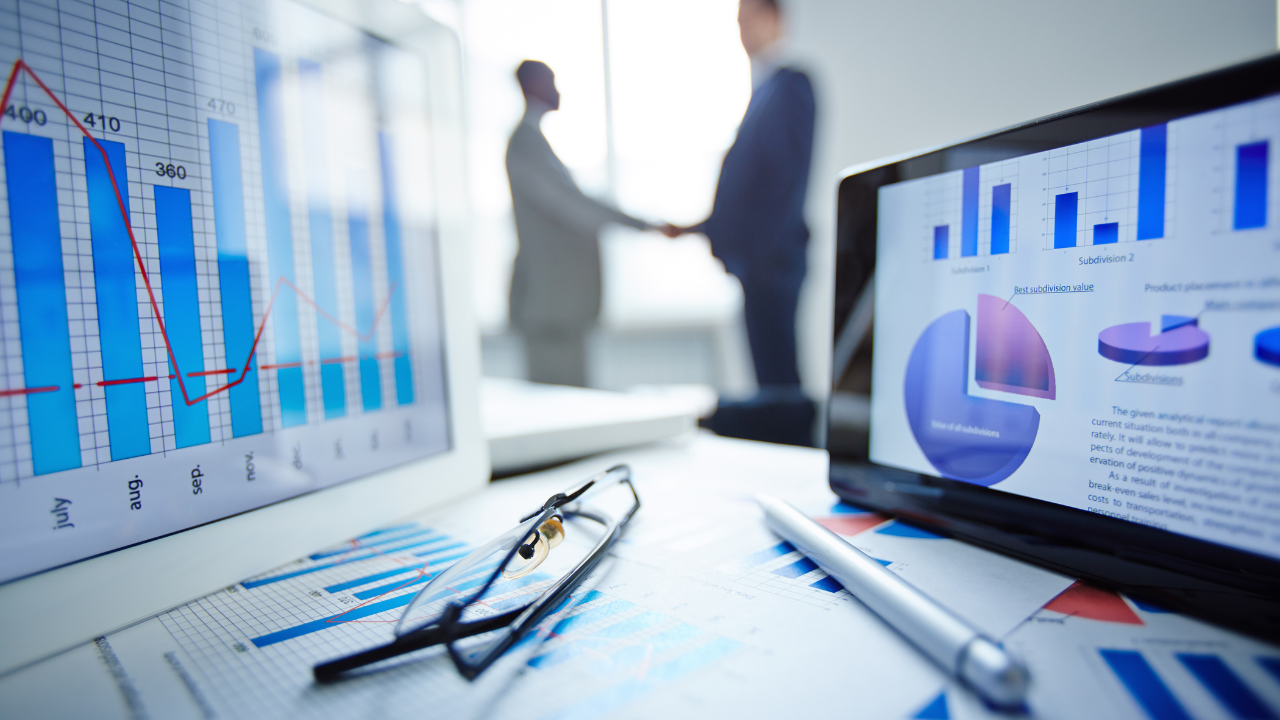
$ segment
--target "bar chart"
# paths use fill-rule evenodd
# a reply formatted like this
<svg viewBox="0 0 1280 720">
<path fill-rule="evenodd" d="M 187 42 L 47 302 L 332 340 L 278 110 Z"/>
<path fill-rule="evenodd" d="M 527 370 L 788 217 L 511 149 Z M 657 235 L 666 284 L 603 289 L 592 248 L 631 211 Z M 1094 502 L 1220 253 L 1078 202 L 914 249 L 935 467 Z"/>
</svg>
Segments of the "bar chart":
<svg viewBox="0 0 1280 720">
<path fill-rule="evenodd" d="M 1017 250 L 1017 200 L 1013 188 L 1019 181 L 1019 162 L 1012 161 L 972 167 L 930 179 L 928 192 L 929 216 L 928 232 L 931 238 L 931 259 L 938 260 L 1008 254 Z"/>
<path fill-rule="evenodd" d="M 1117 135 L 1050 151 L 1046 154 L 1045 249 L 1059 249 L 1161 239 L 1172 236 L 1174 212 L 1171 202 L 1171 145 L 1174 141 L 1168 124 L 1160 124 Z"/>
<path fill-rule="evenodd" d="M 121 25 L 116 15 L 65 24 L 32 8 L 0 9 L 9 26 L 27 28 L 0 43 L 5 69 L 0 151 L 0 481 L 6 513 L 0 546 L 42 529 L 15 523 L 14 518 L 39 518 L 51 488 L 78 507 L 77 529 L 105 522 L 103 534 L 67 532 L 49 559 L 24 558 L 31 569 L 66 562 L 182 529 L 445 450 L 449 445 L 433 197 L 420 192 L 433 187 L 428 96 L 419 91 L 431 71 L 419 57 L 292 3 L 225 5 L 235 21 L 208 24 L 215 7 L 198 2 L 166 19 L 148 10 Z M 148 500 L 120 514 L 94 495 L 105 475 L 144 482 Z M 204 478 L 198 485 L 152 482 L 174 476 Z"/>
<path fill-rule="evenodd" d="M 238 713 L 268 715 L 295 702 L 296 694 L 313 686 L 309 670 L 314 663 L 386 641 L 399 614 L 422 585 L 473 549 L 466 541 L 423 523 L 410 522 L 370 533 L 162 615 L 158 619 L 197 665 L 217 701 Z M 583 588 L 574 592 L 561 610 L 507 651 L 512 665 L 518 665 L 539 690 L 540 707 L 557 709 L 557 717 L 593 717 L 606 714 L 613 707 L 703 670 L 743 649 L 743 644 L 648 604 L 598 589 Z M 383 690 L 410 689 L 433 704 L 475 697 L 472 685 L 460 677 L 446 658 L 427 651 L 410 659 L 411 677 L 392 672 L 383 676 Z M 527 604 L 555 579 L 541 572 L 521 578 L 499 580 L 482 601 L 493 612 L 503 612 Z M 484 563 L 461 576 L 436 595 L 438 604 L 480 586 L 494 567 Z M 237 617 L 237 623 L 218 622 L 221 616 Z M 424 681 L 432 692 L 421 693 Z"/>
<path fill-rule="evenodd" d="M 240 125 L 210 118 L 208 132 L 226 359 L 239 367 L 205 369 L 190 189 L 155 184 L 151 188 L 160 269 L 155 284 L 165 289 L 160 303 L 138 250 L 129 210 L 130 198 L 137 195 L 125 170 L 140 163 L 128 159 L 125 143 L 96 138 L 81 125 L 102 381 L 110 455 L 112 462 L 153 453 L 146 384 L 169 380 L 173 445 L 180 448 L 211 442 L 206 397 L 225 391 L 230 394 L 234 438 L 264 431 L 255 371 L 274 371 L 282 427 L 308 423 L 298 303 L 316 306 L 326 418 L 346 414 L 341 373 L 325 372 L 343 362 L 358 362 L 363 410 L 382 409 L 382 361 L 394 359 L 395 403 L 413 403 L 412 373 L 403 295 L 392 310 L 374 297 L 368 202 L 354 201 L 349 212 L 349 236 L 359 354 L 356 358 L 342 357 L 337 340 L 343 327 L 336 304 L 331 226 L 324 206 L 311 209 L 317 300 L 299 290 L 295 270 L 280 98 L 282 65 L 276 54 L 255 49 L 264 212 L 270 275 L 277 282 L 268 306 L 274 337 L 274 362 L 262 363 L 257 347 L 262 321 L 255 320 L 245 230 Z M 59 211 L 48 182 L 56 175 L 51 139 L 4 131 L 10 215 L 13 220 L 15 260 L 21 330 L 28 356 L 24 390 L 42 396 L 31 415 L 34 475 L 76 467 L 70 428 L 77 424 L 74 408 L 58 398 L 85 385 L 67 380 L 70 357 L 67 307 L 55 277 L 63 259 L 57 256 Z M 140 272 L 170 361 L 167 375 L 147 375 L 144 364 L 137 281 Z M 403 280 L 391 168 L 381 167 L 385 254 L 397 260 L 394 282 Z M 390 312 L 398 349 L 380 349 L 376 327 Z M 390 163 L 389 136 L 377 137 L 380 163 Z M 306 63 L 302 74 L 314 78 L 323 71 L 316 63 Z M 206 377 L 235 380 L 208 391 Z M 19 61 L 10 78 L 10 88 L 20 72 L 35 73 Z M 45 179 L 43 186 L 25 182 L 29 173 Z"/>
</svg>

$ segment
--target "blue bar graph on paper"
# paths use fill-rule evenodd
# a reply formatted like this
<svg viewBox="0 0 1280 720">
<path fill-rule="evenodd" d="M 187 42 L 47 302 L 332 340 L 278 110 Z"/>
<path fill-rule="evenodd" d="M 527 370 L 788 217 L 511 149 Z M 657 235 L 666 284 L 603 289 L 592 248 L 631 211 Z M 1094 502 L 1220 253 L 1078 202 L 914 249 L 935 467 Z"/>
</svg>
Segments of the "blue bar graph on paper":
<svg viewBox="0 0 1280 720">
<path fill-rule="evenodd" d="M 324 84 L 321 66 L 313 61 L 299 59 L 299 81 L 303 115 L 310 119 L 300 128 L 306 162 L 308 214 L 313 271 L 314 301 L 317 307 L 317 338 L 320 362 L 321 389 L 325 419 L 346 416 L 346 394 L 342 340 L 336 320 L 339 316 L 332 219 L 329 201 L 325 130 Z"/>
<path fill-rule="evenodd" d="M 409 528 L 416 527 L 416 523 L 411 522 L 370 532 L 356 537 L 356 540 L 363 540 L 367 538 L 399 532 Z"/>
<path fill-rule="evenodd" d="M 262 417 L 259 390 L 258 358 L 249 356 L 253 351 L 255 334 L 249 265 L 247 254 L 245 206 L 238 125 L 209 118 L 208 125 L 223 338 L 226 363 L 237 371 L 229 377 L 239 381 L 226 391 L 230 408 L 232 435 L 237 438 L 262 433 Z"/>
<path fill-rule="evenodd" d="M 961 257 L 967 257 L 976 256 L 978 249 L 978 217 L 979 195 L 979 168 L 974 167 L 963 170 L 962 196 Z"/>
<path fill-rule="evenodd" d="M 1139 179 L 1138 198 L 1137 240 L 1164 238 L 1167 156 L 1167 125 L 1161 124 L 1141 129 L 1140 134 Z"/>
<path fill-rule="evenodd" d="M 816 569 L 816 564 L 808 558 L 804 557 L 794 563 L 778 568 L 772 571 L 773 574 L 789 578 L 796 578 L 806 574 Z"/>
<path fill-rule="evenodd" d="M 196 374 L 205 371 L 198 291 L 190 190 L 157 185 L 153 187 L 160 261 L 163 317 L 172 356 L 170 363 L 170 395 L 176 447 L 183 448 L 208 443 L 211 437 L 207 401 L 188 403 L 206 394 L 205 378 Z M 183 383 L 186 389 L 185 399 L 183 393 Z"/>
<path fill-rule="evenodd" d="M 1113 244 L 1118 242 L 1119 230 L 1119 225 L 1116 221 L 1109 223 L 1094 224 L 1093 245 Z"/>
<path fill-rule="evenodd" d="M 1077 226 L 1078 192 L 1058 194 L 1055 199 L 1054 242 L 1055 249 L 1075 247 L 1077 243 Z"/>
<path fill-rule="evenodd" d="M 812 587 L 832 593 L 837 593 L 845 588 L 834 578 L 827 576 L 809 585 Z"/>
<path fill-rule="evenodd" d="M 421 538 L 421 536 L 434 534 L 435 530 L 424 529 L 391 537 L 361 542 L 336 549 L 312 554 L 308 557 L 312 560 L 318 560 L 333 556 L 341 555 L 356 551 L 416 538 L 429 540 L 431 542 L 439 542 L 449 538 L 445 534 L 429 538 Z"/>
<path fill-rule="evenodd" d="M 124 211 L 129 210 L 125 145 L 105 139 L 97 142 L 105 151 L 106 158 L 91 138 L 83 140 L 98 325 L 104 382 L 125 381 L 104 386 L 111 458 L 115 461 L 150 454 L 151 448 L 145 384 L 139 380 L 144 376 L 134 254 Z"/>
<path fill-rule="evenodd" d="M 255 646 L 261 648 L 291 639 L 338 626 L 385 612 L 405 607 L 413 599 L 414 593 L 407 593 L 382 601 L 368 604 L 340 614 L 301 624 L 252 639 Z"/>
<path fill-rule="evenodd" d="M 410 339 L 404 285 L 404 260 L 394 171 L 389 136 L 385 133 L 379 133 L 379 143 L 382 177 L 384 220 L 385 250 L 391 295 L 389 309 L 392 334 L 393 363 L 397 404 L 404 405 L 413 403 L 415 396 L 410 350 Z"/>
<path fill-rule="evenodd" d="M 256 90 L 261 158 L 262 191 L 268 253 L 268 266 L 273 290 L 281 279 L 295 284 L 295 272 L 285 150 L 282 64 L 278 55 L 255 47 L 254 52 Z M 306 402 L 303 372 L 297 294 L 283 287 L 272 307 L 275 347 L 274 368 L 276 372 L 282 426 L 287 427 L 306 424 Z"/>
<path fill-rule="evenodd" d="M 754 567 L 773 559 L 794 552 L 795 548 L 789 543 L 784 541 L 764 550 L 757 551 L 745 557 L 742 562 L 743 567 Z"/>
<path fill-rule="evenodd" d="M 51 139 L 7 131 L 3 135 L 11 236 L 25 389 L 43 391 L 25 395 L 34 474 L 38 475 L 78 468 L 81 463 L 61 240 L 53 144 Z"/>
<path fill-rule="evenodd" d="M 1277 714 L 1218 656 L 1206 654 L 1180 653 L 1176 657 L 1232 715 L 1239 720 L 1276 720 Z"/>
<path fill-rule="evenodd" d="M 365 411 L 379 410 L 382 405 L 381 376 L 378 358 L 377 333 L 374 326 L 375 306 L 373 291 L 372 262 L 369 244 L 369 221 L 358 201 L 354 197 L 349 215 L 349 238 L 356 316 L 356 328 L 361 334 L 359 340 L 359 370 L 362 404 Z"/>
<path fill-rule="evenodd" d="M 1269 145 L 1268 141 L 1260 141 L 1237 146 L 1236 177 L 1234 211 L 1234 230 L 1240 230 L 1266 227 L 1267 222 L 1267 204 Z"/>
<path fill-rule="evenodd" d="M 1141 654 L 1135 650 L 1099 650 L 1103 658 L 1151 720 L 1191 720 L 1191 717 Z"/>
<path fill-rule="evenodd" d="M 412 572 L 416 573 L 422 568 L 421 564 L 420 565 L 404 566 L 387 571 L 376 573 L 340 583 L 324 587 L 325 592 L 335 593 L 375 582 L 400 575 L 402 575 Z"/>
<path fill-rule="evenodd" d="M 949 226 L 944 225 L 934 227 L 934 238 L 933 257 L 935 260 L 948 258 L 949 242 Z"/>
<path fill-rule="evenodd" d="M 992 196 L 992 206 L 990 248 L 990 255 L 1005 254 L 1009 252 L 1010 244 L 1011 206 L 1011 184 L 1005 183 L 993 187 Z"/>
</svg>

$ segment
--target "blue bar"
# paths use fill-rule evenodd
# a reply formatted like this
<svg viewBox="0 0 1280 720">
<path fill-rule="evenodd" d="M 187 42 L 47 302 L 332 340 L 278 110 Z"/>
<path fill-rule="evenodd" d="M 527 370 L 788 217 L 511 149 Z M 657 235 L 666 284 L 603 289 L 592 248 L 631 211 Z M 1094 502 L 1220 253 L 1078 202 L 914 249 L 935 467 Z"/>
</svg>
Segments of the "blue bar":
<svg viewBox="0 0 1280 720">
<path fill-rule="evenodd" d="M 1119 226 L 1118 222 L 1095 224 L 1094 226 L 1093 245 L 1113 244 L 1118 242 L 1118 232 Z"/>
<path fill-rule="evenodd" d="M 1011 183 L 993 186 L 990 249 L 990 255 L 1008 254 L 1010 243 L 1011 199 Z"/>
<path fill-rule="evenodd" d="M 1140 135 L 1140 152 L 1137 231 L 1137 240 L 1157 239 L 1164 237 L 1167 151 L 1167 125 L 1162 124 L 1141 129 Z"/>
<path fill-rule="evenodd" d="M 323 588 L 326 592 L 334 593 L 386 579 L 392 577 L 412 572 L 417 572 L 424 566 L 420 565 L 415 565 L 411 566 L 404 566 L 387 571 L 373 574 L 329 586 Z"/>
<path fill-rule="evenodd" d="M 190 190 L 155 185 L 154 193 L 165 327 L 171 350 L 178 363 L 177 369 L 170 363 L 170 395 L 176 447 L 182 448 L 209 443 L 211 438 L 207 402 L 187 403 L 206 394 L 206 385 L 204 376 L 191 376 L 205 370 L 190 195 Z M 184 374 L 185 400 L 177 374 L 180 370 Z"/>
<path fill-rule="evenodd" d="M 950 720 L 949 710 L 946 699 L 945 691 L 934 698 L 930 703 L 920 710 L 917 714 L 913 716 L 913 720 Z"/>
<path fill-rule="evenodd" d="M 597 605 L 588 610 L 582 611 L 562 620 L 555 625 L 552 631 L 553 635 L 565 635 L 577 628 L 620 613 L 634 607 L 634 603 L 623 600 L 616 600 Z"/>
<path fill-rule="evenodd" d="M 961 257 L 967 257 L 976 256 L 978 248 L 978 216 L 979 194 L 979 168 L 975 167 L 963 170 L 962 203 L 961 241 Z"/>
<path fill-rule="evenodd" d="M 328 179 L 326 162 L 324 86 L 321 65 L 304 59 L 299 61 L 299 80 L 303 116 L 308 118 L 301 129 L 306 166 L 308 209 L 313 267 L 314 301 L 320 311 L 317 315 L 317 338 L 320 362 L 321 386 L 325 419 L 340 417 L 347 415 L 342 341 L 339 328 L 334 322 L 339 316 L 332 220 L 329 204 Z"/>
<path fill-rule="evenodd" d="M 837 581 L 833 577 L 828 576 L 811 584 L 810 587 L 812 587 L 832 593 L 837 593 L 845 588 Z"/>
<path fill-rule="evenodd" d="M 392 334 L 392 345 L 395 355 L 394 364 L 397 404 L 404 405 L 413 403 L 415 397 L 410 353 L 410 343 L 404 285 L 404 264 L 401 234 L 389 136 L 385 133 L 379 133 L 379 150 L 381 159 L 386 257 L 391 296 L 389 309 Z"/>
<path fill-rule="evenodd" d="M 427 529 L 370 542 L 361 542 L 341 548 L 313 554 L 307 557 L 312 560 L 318 560 L 333 556 L 345 554 L 354 551 L 402 541 L 407 539 L 420 537 L 425 534 L 430 534 L 435 531 Z M 449 536 L 442 535 L 431 538 L 431 542 L 439 542 L 445 540 Z"/>
<path fill-rule="evenodd" d="M 698 637 L 701 633 L 700 629 L 688 624 L 681 624 L 673 628 L 649 637 L 642 642 L 628 645 L 613 655 L 613 670 L 615 671 L 640 663 L 646 656 L 653 657 L 658 655 L 662 652 Z"/>
<path fill-rule="evenodd" d="M 790 553 L 795 551 L 794 546 L 787 542 L 783 542 L 769 548 L 755 552 L 745 557 L 741 564 L 745 567 L 754 567 L 773 559 Z"/>
<path fill-rule="evenodd" d="M 34 474 L 41 475 L 81 467 L 81 462 L 60 229 L 53 146 L 52 139 L 5 131 L 3 137 L 12 247 L 25 389 L 53 388 L 57 390 L 27 394 L 26 403 Z"/>
<path fill-rule="evenodd" d="M 414 593 L 400 595 L 380 602 L 373 603 L 336 615 L 302 624 L 253 639 L 252 641 L 256 647 L 261 648 L 291 639 L 333 627 L 406 606 L 412 600 Z"/>
<path fill-rule="evenodd" d="M 429 581 L 452 564 L 438 562 L 430 564 L 430 568 L 437 568 L 430 572 L 424 573 L 421 577 L 397 581 L 367 590 L 361 591 L 353 594 L 357 599 L 368 600 L 404 587 L 409 587 L 424 584 Z M 478 566 L 467 571 L 459 577 L 468 577 L 494 568 L 499 564 L 495 561 L 484 565 Z"/>
<path fill-rule="evenodd" d="M 230 408 L 232 435 L 237 438 L 262 433 L 262 420 L 257 356 L 252 357 L 255 331 L 247 250 L 244 198 L 238 126 L 210 118 L 208 122 L 211 171 L 224 347 L 227 366 L 237 368 L 238 373 L 230 376 L 236 384 L 227 390 Z"/>
<path fill-rule="evenodd" d="M 287 175 L 282 90 L 282 70 L 279 56 L 257 47 L 254 51 L 264 209 L 270 279 L 273 292 L 281 280 L 296 284 Z M 281 287 L 271 311 L 275 342 L 275 361 L 277 377 L 282 426 L 287 427 L 306 424 L 306 403 L 301 350 L 297 294 L 287 287 Z"/>
<path fill-rule="evenodd" d="M 368 219 L 357 203 L 353 201 L 349 219 L 350 246 L 356 316 L 356 328 L 361 334 L 359 341 L 359 371 L 362 402 L 365 411 L 375 411 L 382 407 L 382 397 L 380 370 L 377 355 L 377 329 L 374 325 L 375 312 L 372 273 L 372 264 L 369 243 Z"/>
<path fill-rule="evenodd" d="M 1237 146 L 1237 157 L 1234 220 L 1234 229 L 1239 230 L 1265 227 L 1267 223 L 1267 177 L 1269 146 L 1268 140 Z"/>
<path fill-rule="evenodd" d="M 1215 697 L 1237 720 L 1276 720 L 1276 715 L 1264 701 L 1219 657 L 1215 655 L 1178 653 L 1178 659 Z"/>
<path fill-rule="evenodd" d="M 353 562 L 357 562 L 385 556 L 388 554 L 428 544 L 434 541 L 425 541 L 396 547 L 339 560 L 284 574 L 257 580 L 244 581 L 240 584 L 247 589 L 274 583 Z"/>
<path fill-rule="evenodd" d="M 362 540 L 367 538 L 401 531 L 405 529 L 411 528 L 416 526 L 416 523 L 411 522 L 374 531 L 363 535 L 357 536 L 356 540 Z"/>
<path fill-rule="evenodd" d="M 132 380 L 144 377 L 134 253 L 120 201 L 128 208 L 128 190 L 125 146 L 121 143 L 103 140 L 97 141 L 106 152 L 106 159 L 91 138 L 85 137 L 84 143 L 98 328 L 104 381 Z M 111 455 L 113 461 L 151 454 L 151 448 L 145 384 L 140 382 L 104 386 Z"/>
<path fill-rule="evenodd" d="M 424 557 L 455 549 L 466 547 L 466 543 L 462 542 L 458 542 L 431 549 L 424 552 L 415 553 L 415 557 Z M 450 557 L 460 557 L 466 555 L 469 551 Z M 451 558 L 439 558 L 435 561 L 439 562 Z"/>
<path fill-rule="evenodd" d="M 940 259 L 945 259 L 948 257 L 949 245 L 949 226 L 944 225 L 934 227 L 934 252 L 933 256 L 935 260 Z"/>
<path fill-rule="evenodd" d="M 1191 720 L 1191 717 L 1138 651 L 1100 650 L 1101 655 L 1151 720 Z"/>
<path fill-rule="evenodd" d="M 789 578 L 796 578 L 806 574 L 818 568 L 808 557 L 803 557 L 796 562 L 776 569 L 771 572 L 774 574 Z"/>
<path fill-rule="evenodd" d="M 423 573 L 420 577 L 398 580 L 384 585 L 353 593 L 353 596 L 361 600 L 367 600 L 381 596 L 399 589 L 425 584 L 445 569 L 442 568 L 433 572 Z"/>
<path fill-rule="evenodd" d="M 1054 245 L 1055 249 L 1075 247 L 1077 243 L 1077 224 L 1078 192 L 1058 194 L 1055 199 L 1055 224 Z"/>
</svg>

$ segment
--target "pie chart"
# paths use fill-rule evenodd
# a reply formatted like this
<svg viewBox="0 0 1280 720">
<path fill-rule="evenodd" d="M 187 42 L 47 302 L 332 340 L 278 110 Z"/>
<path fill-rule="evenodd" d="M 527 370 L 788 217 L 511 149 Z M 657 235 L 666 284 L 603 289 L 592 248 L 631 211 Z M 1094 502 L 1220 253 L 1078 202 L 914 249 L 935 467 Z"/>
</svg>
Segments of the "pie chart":
<svg viewBox="0 0 1280 720">
<path fill-rule="evenodd" d="M 1029 405 L 968 395 L 970 316 L 965 310 L 955 310 L 934 320 L 919 337 L 908 360 L 904 386 L 905 407 L 910 428 L 924 455 L 943 477 L 984 486 L 992 486 L 1010 476 L 1024 462 L 1036 439 L 1041 415 Z M 1004 299 L 979 295 L 978 357 L 987 360 L 986 381 L 978 380 L 980 387 L 1049 398 L 1056 392 L 1051 360 L 1038 332 L 1020 312 L 984 323 L 984 312 L 1012 309 Z"/>
<path fill-rule="evenodd" d="M 1176 315 L 1162 315 L 1161 332 L 1152 336 L 1149 322 L 1139 322 L 1116 325 L 1103 330 L 1099 335 L 1098 350 L 1102 356 L 1115 361 L 1132 365 L 1165 366 L 1189 364 L 1203 359 L 1209 355 L 1210 336 L 1198 327 L 1198 320 L 1192 317 Z"/>
<path fill-rule="evenodd" d="M 1280 367 L 1280 326 L 1260 332 L 1255 339 L 1255 356 L 1259 361 Z"/>
</svg>

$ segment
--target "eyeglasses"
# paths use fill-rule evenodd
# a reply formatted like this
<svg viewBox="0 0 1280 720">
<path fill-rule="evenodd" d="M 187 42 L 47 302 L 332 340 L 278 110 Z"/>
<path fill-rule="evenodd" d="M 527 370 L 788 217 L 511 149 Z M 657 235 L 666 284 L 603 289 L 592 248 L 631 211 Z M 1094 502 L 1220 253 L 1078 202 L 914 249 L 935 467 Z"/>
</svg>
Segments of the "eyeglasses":
<svg viewBox="0 0 1280 720">
<path fill-rule="evenodd" d="M 538 510 L 524 517 L 517 526 L 480 547 L 432 578 L 410 601 L 394 630 L 395 638 L 390 643 L 314 666 L 314 678 L 319 683 L 334 682 L 351 670 L 436 645 L 444 645 L 457 670 L 468 680 L 474 679 L 561 606 L 608 553 L 640 506 L 628 465 L 617 465 L 591 478 L 566 493 L 553 494 Z M 494 589 L 499 595 L 529 582 L 531 575 L 553 555 L 565 555 L 566 570 L 530 603 L 497 612 L 483 603 Z M 570 550 L 555 552 L 565 539 L 568 522 L 580 519 L 599 524 L 604 530 L 584 556 Z M 462 648 L 457 641 L 497 632 L 491 639 Z M 599 506 L 606 495 L 612 500 L 611 513 Z M 454 582 L 487 571 L 482 582 L 474 578 L 461 583 Z M 442 597 L 452 597 L 441 609 L 437 607 Z M 467 588 L 462 598 L 455 597 L 457 590 Z"/>
</svg>

